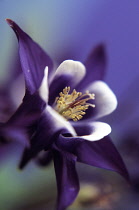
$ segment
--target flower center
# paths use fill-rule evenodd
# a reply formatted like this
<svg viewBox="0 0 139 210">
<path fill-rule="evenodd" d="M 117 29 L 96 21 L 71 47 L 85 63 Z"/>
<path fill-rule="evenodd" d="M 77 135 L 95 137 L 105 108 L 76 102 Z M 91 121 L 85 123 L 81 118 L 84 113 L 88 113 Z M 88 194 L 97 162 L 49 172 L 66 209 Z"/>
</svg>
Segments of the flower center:
<svg viewBox="0 0 139 210">
<path fill-rule="evenodd" d="M 68 120 L 72 119 L 73 121 L 77 121 L 81 119 L 82 119 L 83 115 L 85 115 L 85 109 L 86 111 L 89 107 L 90 106 L 94 108 L 95 106 L 94 104 L 88 103 L 86 102 L 91 99 L 95 99 L 95 94 L 90 94 L 87 90 L 85 94 L 83 94 L 80 92 L 78 92 L 74 89 L 71 94 L 69 94 L 70 90 L 70 87 L 65 87 L 62 92 L 59 93 L 59 97 L 56 97 L 55 103 L 55 107 L 54 107 L 56 111 Z"/>
</svg>

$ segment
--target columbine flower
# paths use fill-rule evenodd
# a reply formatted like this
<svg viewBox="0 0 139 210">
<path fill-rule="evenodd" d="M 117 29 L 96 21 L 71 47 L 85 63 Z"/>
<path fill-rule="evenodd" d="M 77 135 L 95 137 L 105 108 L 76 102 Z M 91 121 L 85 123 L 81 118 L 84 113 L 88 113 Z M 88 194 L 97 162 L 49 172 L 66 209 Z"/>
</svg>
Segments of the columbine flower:
<svg viewBox="0 0 139 210">
<path fill-rule="evenodd" d="M 110 126 L 105 123 L 96 121 L 96 119 L 103 116 L 111 113 L 117 106 L 117 101 L 115 96 L 108 86 L 100 80 L 92 82 L 95 79 L 101 79 L 104 67 L 103 68 L 104 60 L 102 46 L 99 47 L 89 56 L 84 65 L 80 62 L 71 60 L 66 60 L 53 73 L 53 64 L 49 56 L 24 32 L 20 29 L 18 25 L 11 20 L 7 19 L 8 24 L 14 29 L 19 41 L 19 51 L 22 68 L 24 74 L 26 86 L 26 93 L 22 103 L 14 115 L 12 116 L 3 129 L 10 131 L 9 134 L 13 137 L 16 132 L 19 134 L 16 138 L 23 136 L 23 140 L 29 141 L 29 145 L 25 150 L 20 164 L 20 168 L 24 167 L 30 159 L 38 157 L 38 162 L 40 159 L 40 164 L 47 164 L 49 158 L 53 158 L 57 182 L 58 194 L 57 209 L 62 210 L 72 203 L 78 194 L 79 188 L 79 183 L 75 165 L 77 161 L 98 167 L 116 171 L 128 179 L 128 175 L 124 164 L 118 152 L 111 141 L 108 135 L 111 131 Z M 93 72 L 93 64 L 96 70 L 93 80 Z M 42 151 L 44 152 L 42 157 L 40 157 Z"/>
</svg>

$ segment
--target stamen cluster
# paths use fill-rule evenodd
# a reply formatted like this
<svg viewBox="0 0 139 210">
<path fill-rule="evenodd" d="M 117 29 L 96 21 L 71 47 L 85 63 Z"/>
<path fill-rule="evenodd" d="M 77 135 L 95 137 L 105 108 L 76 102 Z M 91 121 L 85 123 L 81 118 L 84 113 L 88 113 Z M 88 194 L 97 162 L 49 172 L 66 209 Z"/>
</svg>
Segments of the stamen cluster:
<svg viewBox="0 0 139 210">
<path fill-rule="evenodd" d="M 82 119 L 83 115 L 87 114 L 86 113 L 85 110 L 86 110 L 90 107 L 88 106 L 95 107 L 95 105 L 90 103 L 87 103 L 87 101 L 91 99 L 95 99 L 95 95 L 94 94 L 90 94 L 87 90 L 85 94 L 83 94 L 80 92 L 78 92 L 74 89 L 71 94 L 69 94 L 70 90 L 70 87 L 65 87 L 62 92 L 59 93 L 59 97 L 56 98 L 55 103 L 56 103 L 55 108 L 56 111 L 68 120 L 72 119 L 73 121 L 77 121 L 81 119 Z"/>
</svg>

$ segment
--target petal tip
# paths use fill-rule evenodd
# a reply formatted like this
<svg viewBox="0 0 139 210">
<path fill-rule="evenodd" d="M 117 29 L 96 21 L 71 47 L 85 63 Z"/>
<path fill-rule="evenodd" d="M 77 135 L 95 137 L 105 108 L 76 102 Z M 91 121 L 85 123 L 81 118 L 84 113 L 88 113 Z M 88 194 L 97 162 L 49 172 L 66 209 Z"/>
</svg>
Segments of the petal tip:
<svg viewBox="0 0 139 210">
<path fill-rule="evenodd" d="M 12 27 L 13 27 L 14 22 L 10 19 L 6 18 L 5 20 L 11 28 Z"/>
</svg>

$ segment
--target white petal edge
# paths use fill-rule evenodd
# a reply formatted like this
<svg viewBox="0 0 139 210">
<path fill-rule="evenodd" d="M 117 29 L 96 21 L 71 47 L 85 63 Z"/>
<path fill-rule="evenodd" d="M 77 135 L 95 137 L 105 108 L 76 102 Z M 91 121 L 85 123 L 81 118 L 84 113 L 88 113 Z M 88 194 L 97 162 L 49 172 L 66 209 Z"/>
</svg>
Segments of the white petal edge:
<svg viewBox="0 0 139 210">
<path fill-rule="evenodd" d="M 79 138 L 82 138 L 89 141 L 95 141 L 99 140 L 108 135 L 111 133 L 111 129 L 110 125 L 106 124 L 108 123 L 98 122 L 93 122 L 92 125 L 93 128 L 93 132 L 89 135 L 80 136 Z"/>
<path fill-rule="evenodd" d="M 53 125 L 54 125 L 53 127 L 57 129 L 55 130 L 60 130 L 64 128 L 66 128 L 69 132 L 70 133 L 74 136 L 75 136 L 77 135 L 73 127 L 70 123 L 71 122 L 69 122 L 57 112 L 52 108 L 48 105 L 46 108 L 46 113 L 48 110 L 51 116 L 51 119 L 53 119 Z"/>
<path fill-rule="evenodd" d="M 42 99 L 47 103 L 48 101 L 48 93 L 49 95 L 48 91 L 49 87 L 48 89 L 48 66 L 46 66 L 44 70 L 44 76 L 41 84 L 39 89 L 39 93 Z"/>
<path fill-rule="evenodd" d="M 98 118 L 102 117 L 111 113 L 116 109 L 117 105 L 117 99 L 114 93 L 113 92 L 105 82 L 101 81 L 96 81 L 92 83 L 88 88 L 88 89 L 90 92 L 91 93 L 95 93 L 95 105 L 97 109 L 97 107 L 99 108 L 99 112 L 98 112 L 96 116 L 95 114 L 95 119 Z"/>
<path fill-rule="evenodd" d="M 53 80 L 56 77 L 58 77 L 62 75 L 71 75 L 73 79 L 74 86 L 80 82 L 84 77 L 86 73 L 86 69 L 84 65 L 81 62 L 77 61 L 70 60 L 66 60 L 62 62 L 57 69 L 54 75 Z"/>
</svg>

